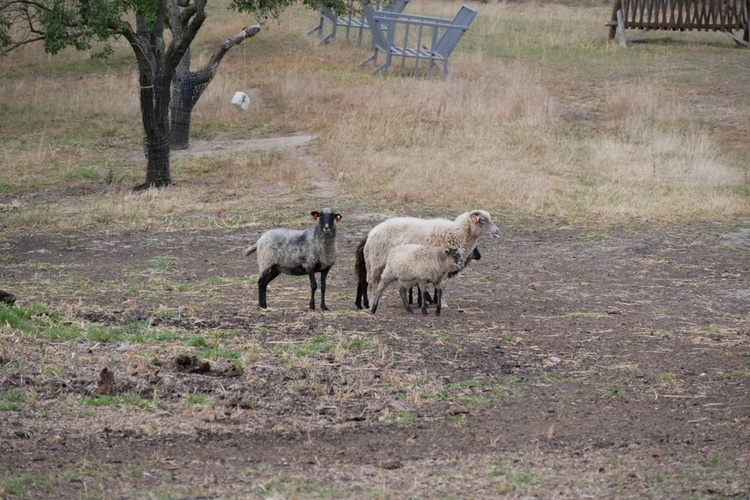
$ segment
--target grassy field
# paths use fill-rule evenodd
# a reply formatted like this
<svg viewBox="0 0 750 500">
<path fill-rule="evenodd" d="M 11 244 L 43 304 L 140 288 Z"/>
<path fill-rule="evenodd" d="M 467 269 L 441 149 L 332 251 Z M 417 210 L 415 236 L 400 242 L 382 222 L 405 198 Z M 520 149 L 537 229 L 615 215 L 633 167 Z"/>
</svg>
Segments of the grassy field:
<svg viewBox="0 0 750 500">
<path fill-rule="evenodd" d="M 18 295 L 17 304 L 0 307 L 0 497 L 146 498 L 221 497 L 285 498 L 698 497 L 744 497 L 750 489 L 747 390 L 750 362 L 747 274 L 750 205 L 749 52 L 717 33 L 652 33 L 625 50 L 607 40 L 610 4 L 576 1 L 563 4 L 480 3 L 478 17 L 453 55 L 449 79 L 370 74 L 358 65 L 371 51 L 340 39 L 324 46 L 304 34 L 318 21 L 316 13 L 296 6 L 229 53 L 193 113 L 190 153 L 172 156 L 173 187 L 132 193 L 145 178 L 135 62 L 124 41 L 106 61 L 71 51 L 52 58 L 33 45 L 0 59 L 0 288 Z M 391 214 L 450 217 L 471 208 L 487 209 L 501 230 L 502 240 L 480 240 L 483 257 L 449 283 L 449 307 L 439 318 L 404 315 L 391 289 L 376 316 L 354 310 L 353 246 L 376 222 Z M 240 255 L 248 242 L 269 227 L 308 225 L 307 213 L 323 203 L 344 213 L 340 258 L 329 278 L 328 313 L 307 311 L 308 280 L 282 276 L 270 287 L 268 312 L 256 308 L 256 262 Z M 217 2 L 193 49 L 193 66 L 202 66 L 219 43 L 256 20 L 227 11 Z M 460 3 L 434 0 L 411 0 L 408 12 L 452 18 Z M 312 135 L 316 138 L 300 148 L 255 149 L 243 140 Z M 229 99 L 240 89 L 252 98 L 248 112 L 233 109 Z"/>
<path fill-rule="evenodd" d="M 508 4 L 480 4 L 480 15 L 455 55 L 449 80 L 374 76 L 356 65 L 369 51 L 341 40 L 321 46 L 303 34 L 316 21 L 313 12 L 293 9 L 228 55 L 216 79 L 196 107 L 192 131 L 193 139 L 270 137 L 298 133 L 318 135 L 318 155 L 339 193 L 384 206 L 411 204 L 439 207 L 450 213 L 475 205 L 518 217 L 536 216 L 583 220 L 724 218 L 747 214 L 750 189 L 745 119 L 750 102 L 743 88 L 747 75 L 746 53 L 723 34 L 656 33 L 625 51 L 608 42 L 604 21 L 609 15 L 608 5 Z M 303 194 L 314 178 L 308 168 L 272 154 L 230 155 L 208 160 L 173 160 L 175 188 L 156 195 L 146 209 L 126 191 L 144 177 L 135 66 L 124 42 L 111 60 L 96 60 L 72 51 L 53 58 L 30 46 L 1 60 L 0 95 L 2 106 L 0 163 L 4 166 L 0 189 L 6 198 L 37 190 L 81 185 L 108 186 L 109 190 L 91 199 L 85 211 L 86 225 L 132 224 L 148 214 L 175 218 L 197 212 L 235 213 L 268 204 L 252 190 L 256 181 L 277 178 Z M 194 51 L 194 66 L 202 64 L 219 42 L 253 20 L 214 7 Z M 50 206 L 9 225 L 66 226 L 71 211 L 65 207 Z M 426 2 L 409 6 L 415 12 L 449 17 L 457 6 L 446 2 Z M 228 103 L 235 90 L 247 91 L 253 100 L 249 112 L 238 112 Z M 207 202 L 200 198 L 205 185 L 218 192 L 241 192 L 230 200 Z"/>
</svg>

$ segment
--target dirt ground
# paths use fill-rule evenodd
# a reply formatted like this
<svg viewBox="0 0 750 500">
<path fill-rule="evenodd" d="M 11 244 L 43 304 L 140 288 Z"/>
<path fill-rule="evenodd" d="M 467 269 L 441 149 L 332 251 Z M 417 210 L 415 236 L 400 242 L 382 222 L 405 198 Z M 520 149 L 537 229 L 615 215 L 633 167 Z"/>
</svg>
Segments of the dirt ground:
<svg viewBox="0 0 750 500">
<path fill-rule="evenodd" d="M 502 238 L 479 240 L 482 258 L 446 285 L 447 307 L 440 316 L 404 313 L 395 288 L 387 290 L 376 316 L 354 309 L 353 252 L 358 239 L 388 214 L 361 213 L 353 201 L 332 208 L 342 213 L 339 260 L 328 278 L 328 312 L 306 310 L 309 287 L 306 277 L 280 277 L 269 286 L 269 311 L 257 309 L 256 260 L 241 253 L 266 228 L 112 235 L 33 233 L 8 234 L 2 247 L 3 281 L 17 284 L 18 306 L 41 302 L 48 311 L 67 314 L 67 328 L 81 328 L 75 338 L 34 337 L 3 329 L 0 394 L 21 394 L 24 400 L 13 410 L 0 412 L 0 497 L 211 498 L 430 498 L 565 497 L 748 498 L 750 494 L 750 221 L 662 224 L 645 222 L 583 228 L 546 220 L 512 226 L 494 213 Z M 329 192 L 323 187 L 300 212 L 330 205 Z M 116 397 L 112 405 L 96 404 L 106 395 Z"/>
</svg>

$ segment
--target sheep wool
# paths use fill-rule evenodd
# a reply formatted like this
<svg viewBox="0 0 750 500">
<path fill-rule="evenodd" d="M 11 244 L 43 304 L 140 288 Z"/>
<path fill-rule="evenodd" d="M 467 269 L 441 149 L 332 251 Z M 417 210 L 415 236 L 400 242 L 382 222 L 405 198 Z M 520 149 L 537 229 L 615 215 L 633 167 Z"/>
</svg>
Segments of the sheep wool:
<svg viewBox="0 0 750 500">
<path fill-rule="evenodd" d="M 397 280 L 399 287 L 399 291 L 405 310 L 409 313 L 413 312 L 409 304 L 407 293 L 408 289 L 418 285 L 421 290 L 426 290 L 428 282 L 434 285 L 436 292 L 436 315 L 440 315 L 441 307 L 442 283 L 447 277 L 449 273 L 462 270 L 465 264 L 464 252 L 462 247 L 449 246 L 444 248 L 414 244 L 404 244 L 393 247 L 388 254 L 387 262 L 378 286 L 373 298 L 372 313 L 376 312 L 380 297 L 387 286 Z M 421 312 L 427 315 L 427 300 L 422 300 Z"/>
</svg>

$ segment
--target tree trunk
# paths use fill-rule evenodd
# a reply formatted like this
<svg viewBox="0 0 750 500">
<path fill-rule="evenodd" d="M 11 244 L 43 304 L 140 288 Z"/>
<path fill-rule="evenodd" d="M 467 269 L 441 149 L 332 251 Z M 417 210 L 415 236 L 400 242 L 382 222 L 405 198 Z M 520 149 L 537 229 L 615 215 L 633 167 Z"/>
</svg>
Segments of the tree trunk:
<svg viewBox="0 0 750 500">
<path fill-rule="evenodd" d="M 192 103 L 193 85 L 191 84 L 192 78 L 190 71 L 190 51 L 188 50 L 183 57 L 176 71 L 172 89 L 171 108 L 170 112 L 171 118 L 171 148 L 174 150 L 182 150 L 189 148 L 189 135 L 193 104 Z"/>
<path fill-rule="evenodd" d="M 224 56 L 232 47 L 241 43 L 245 38 L 253 36 L 261 30 L 259 25 L 247 26 L 239 33 L 223 42 L 207 64 L 199 70 L 194 72 L 190 72 L 190 53 L 186 52 L 176 70 L 172 88 L 171 111 L 171 146 L 173 150 L 187 149 L 189 145 L 189 134 L 192 111 L 194 106 L 217 72 L 220 63 Z M 173 34 L 178 37 L 182 30 L 173 28 Z M 174 18 L 172 24 L 177 23 Z"/>
<path fill-rule="evenodd" d="M 170 167 L 170 141 L 168 125 L 169 94 L 168 89 L 160 89 L 158 77 L 151 86 L 141 86 L 140 93 L 141 112 L 144 131 L 144 150 L 147 161 L 146 182 L 136 188 L 140 189 L 154 187 L 161 188 L 171 184 Z"/>
<path fill-rule="evenodd" d="M 159 188 L 168 186 L 171 184 L 169 151 L 170 153 L 170 141 L 166 138 L 152 144 L 148 143 L 146 147 L 147 165 L 147 170 L 145 187 L 154 187 Z"/>
</svg>

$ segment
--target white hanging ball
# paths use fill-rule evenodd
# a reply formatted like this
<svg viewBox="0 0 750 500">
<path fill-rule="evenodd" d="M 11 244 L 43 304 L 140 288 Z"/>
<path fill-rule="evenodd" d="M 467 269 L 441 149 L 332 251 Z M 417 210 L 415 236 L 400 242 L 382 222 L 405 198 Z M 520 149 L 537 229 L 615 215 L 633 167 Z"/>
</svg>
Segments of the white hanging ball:
<svg viewBox="0 0 750 500">
<path fill-rule="evenodd" d="M 239 91 L 234 94 L 234 95 L 230 103 L 236 108 L 240 110 L 246 111 L 249 107 L 250 101 L 249 96 L 243 92 Z"/>
</svg>

